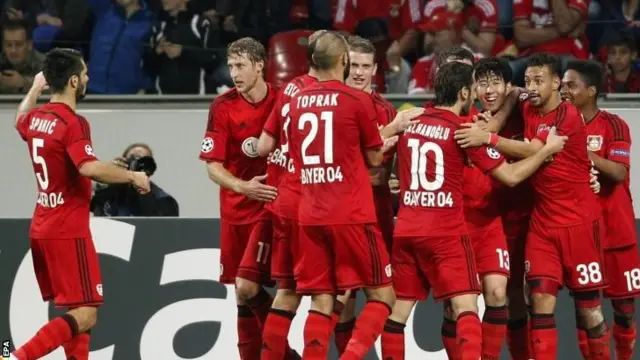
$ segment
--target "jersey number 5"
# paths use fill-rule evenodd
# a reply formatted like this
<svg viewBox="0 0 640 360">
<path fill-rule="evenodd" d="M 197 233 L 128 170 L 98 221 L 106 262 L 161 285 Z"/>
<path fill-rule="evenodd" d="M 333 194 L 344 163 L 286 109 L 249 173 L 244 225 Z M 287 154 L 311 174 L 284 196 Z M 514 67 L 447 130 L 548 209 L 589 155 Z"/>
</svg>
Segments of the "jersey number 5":
<svg viewBox="0 0 640 360">
<path fill-rule="evenodd" d="M 321 162 L 320 155 L 307 155 L 308 148 L 315 139 L 318 133 L 319 123 L 318 115 L 308 112 L 301 115 L 298 125 L 298 130 L 302 130 L 306 127 L 306 123 L 310 123 L 311 127 L 309 132 L 302 143 L 302 161 L 304 165 L 319 165 Z M 333 112 L 326 111 L 320 113 L 320 118 L 324 123 L 324 164 L 333 164 Z"/>
<path fill-rule="evenodd" d="M 40 187 L 42 191 L 47 190 L 49 184 L 48 171 L 46 163 L 44 158 L 38 153 L 39 149 L 44 148 L 44 140 L 39 138 L 32 138 L 32 155 L 33 163 L 41 166 L 42 171 L 41 173 L 36 171 L 36 177 Z"/>
<path fill-rule="evenodd" d="M 438 190 L 443 186 L 444 180 L 444 156 L 442 148 L 438 144 L 431 142 L 427 142 L 420 144 L 420 139 L 408 139 L 407 144 L 411 150 L 411 175 L 410 190 L 415 191 L 421 188 L 426 191 L 434 191 Z M 427 155 L 429 152 L 433 153 L 435 164 L 435 179 L 431 182 L 427 177 Z"/>
</svg>

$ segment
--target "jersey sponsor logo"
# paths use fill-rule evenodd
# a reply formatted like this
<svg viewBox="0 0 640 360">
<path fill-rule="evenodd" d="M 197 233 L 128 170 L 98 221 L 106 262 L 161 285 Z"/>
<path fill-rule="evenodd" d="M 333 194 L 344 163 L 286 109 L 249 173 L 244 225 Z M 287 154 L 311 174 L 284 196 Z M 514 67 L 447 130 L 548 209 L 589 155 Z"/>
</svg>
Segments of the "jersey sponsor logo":
<svg viewBox="0 0 640 360">
<path fill-rule="evenodd" d="M 93 150 L 91 146 L 87 144 L 86 146 L 85 144 L 85 150 L 86 154 L 90 156 L 94 156 L 95 157 Z"/>
<path fill-rule="evenodd" d="M 611 156 L 612 155 L 623 157 L 630 157 L 630 152 L 622 149 L 612 149 L 610 152 Z"/>
<path fill-rule="evenodd" d="M 385 273 L 387 277 L 391 277 L 392 275 L 392 268 L 391 264 L 387 264 L 385 267 Z"/>
<path fill-rule="evenodd" d="M 602 148 L 603 138 L 601 135 L 589 135 L 587 138 L 587 146 L 588 150 L 593 151 L 598 151 Z"/>
<path fill-rule="evenodd" d="M 549 125 L 545 124 L 540 124 L 537 129 L 537 134 L 538 134 L 545 131 L 550 131 L 551 129 L 551 127 Z"/>
<path fill-rule="evenodd" d="M 98 284 L 97 286 L 96 284 L 96 289 L 97 293 L 101 296 L 103 296 L 103 286 L 102 284 Z"/>
<path fill-rule="evenodd" d="M 500 154 L 498 151 L 491 147 L 487 147 L 487 155 L 492 159 L 498 159 L 500 158 Z"/>
<path fill-rule="evenodd" d="M 526 100 L 527 98 L 528 100 L 529 94 L 526 92 L 521 92 L 519 96 L 519 101 L 521 101 L 521 102 Z"/>
<path fill-rule="evenodd" d="M 258 157 L 258 138 L 254 137 L 250 137 L 246 139 L 245 139 L 242 144 L 242 150 L 245 154 L 246 155 L 251 158 L 255 158 Z"/>
<path fill-rule="evenodd" d="M 212 151 L 214 147 L 214 141 L 211 137 L 207 137 L 203 139 L 201 146 L 201 151 L 205 153 L 208 153 Z"/>
</svg>

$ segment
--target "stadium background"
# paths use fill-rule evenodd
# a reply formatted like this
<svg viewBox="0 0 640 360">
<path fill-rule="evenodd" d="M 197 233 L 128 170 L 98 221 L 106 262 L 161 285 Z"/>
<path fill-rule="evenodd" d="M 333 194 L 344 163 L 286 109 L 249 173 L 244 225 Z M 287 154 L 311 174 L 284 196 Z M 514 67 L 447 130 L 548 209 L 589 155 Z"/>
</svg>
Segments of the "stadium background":
<svg viewBox="0 0 640 360">
<path fill-rule="evenodd" d="M 81 112 L 91 121 L 95 149 L 98 156 L 107 159 L 117 156 L 126 144 L 142 141 L 152 144 L 159 169 L 153 180 L 173 194 L 181 205 L 181 218 L 149 219 L 140 218 L 118 219 L 93 218 L 91 225 L 102 266 L 106 304 L 101 310 L 99 324 L 93 333 L 91 360 L 203 359 L 236 360 L 235 318 L 236 310 L 231 288 L 215 282 L 219 269 L 219 212 L 218 187 L 208 180 L 204 166 L 197 158 L 210 97 L 168 97 L 91 97 L 83 104 Z M 0 339 L 22 343 L 57 311 L 40 300 L 28 249 L 28 228 L 35 198 L 35 185 L 26 149 L 14 132 L 8 120 L 0 123 L 0 161 L 3 171 L 3 185 L 0 189 L 0 301 Z M 407 327 L 407 359 L 446 360 L 440 338 L 441 306 L 429 301 L 418 306 Z M 581 359 L 576 344 L 572 303 L 564 292 L 557 311 L 560 340 L 559 359 Z M 640 99 L 633 96 L 612 95 L 602 100 L 601 106 L 622 116 L 629 123 L 632 138 L 640 139 Z M 290 338 L 293 347 L 300 350 L 302 346 L 301 335 L 306 313 L 303 309 L 295 319 Z M 406 96 L 387 96 L 398 107 L 421 105 L 427 98 Z M 6 98 L 0 105 L 0 118 L 11 119 L 18 99 Z M 640 162 L 632 156 L 631 179 L 640 177 Z M 635 199 L 640 198 L 640 185 L 632 181 L 631 187 Z M 379 343 L 365 360 L 379 359 Z M 64 359 L 63 353 L 59 350 L 46 359 Z M 308 309 L 308 299 L 301 308 Z M 611 309 L 606 306 L 610 320 Z M 635 142 L 632 152 L 639 146 Z"/>
</svg>

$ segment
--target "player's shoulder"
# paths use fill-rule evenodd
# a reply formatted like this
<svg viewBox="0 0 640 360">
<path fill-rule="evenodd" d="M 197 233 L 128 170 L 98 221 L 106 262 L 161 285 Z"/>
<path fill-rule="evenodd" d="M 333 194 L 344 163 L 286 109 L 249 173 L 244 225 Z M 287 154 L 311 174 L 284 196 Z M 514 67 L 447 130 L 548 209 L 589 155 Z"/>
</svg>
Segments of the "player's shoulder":
<svg viewBox="0 0 640 360">
<path fill-rule="evenodd" d="M 616 139 L 621 139 L 626 138 L 629 132 L 629 128 L 628 125 L 624 119 L 617 115 L 604 110 L 601 110 L 598 114 L 598 116 L 603 122 L 606 126 L 612 130 L 613 134 Z"/>
<path fill-rule="evenodd" d="M 433 105 L 430 107 L 426 108 L 423 114 L 418 118 L 422 124 L 437 123 L 441 124 L 458 128 L 463 121 L 461 117 L 457 115 L 450 111 L 437 108 Z"/>
<path fill-rule="evenodd" d="M 210 110 L 223 108 L 229 106 L 233 106 L 233 103 L 238 99 L 240 95 L 236 88 L 234 87 L 217 96 L 214 99 L 210 106 Z"/>
<path fill-rule="evenodd" d="M 375 104 L 385 108 L 395 108 L 391 102 L 390 102 L 377 92 L 376 93 L 375 91 L 371 93 L 371 97 Z"/>
</svg>

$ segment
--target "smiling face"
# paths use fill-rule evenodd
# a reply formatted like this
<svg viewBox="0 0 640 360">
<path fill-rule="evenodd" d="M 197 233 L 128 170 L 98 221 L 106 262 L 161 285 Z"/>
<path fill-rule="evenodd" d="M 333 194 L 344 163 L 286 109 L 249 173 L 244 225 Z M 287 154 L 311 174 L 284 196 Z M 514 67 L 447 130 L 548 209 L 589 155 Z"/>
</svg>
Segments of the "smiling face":
<svg viewBox="0 0 640 360">
<path fill-rule="evenodd" d="M 508 85 L 503 78 L 493 74 L 489 74 L 485 77 L 479 78 L 476 83 L 476 93 L 477 97 L 482 103 L 484 109 L 494 113 L 500 109 L 505 100 L 508 89 Z"/>
<path fill-rule="evenodd" d="M 573 104 L 580 109 L 589 104 L 592 100 L 596 93 L 595 88 L 589 86 L 578 72 L 570 69 L 565 72 L 562 83 L 561 93 L 562 99 Z"/>
<path fill-rule="evenodd" d="M 346 82 L 348 86 L 361 90 L 368 90 L 371 85 L 373 76 L 376 74 L 377 67 L 374 58 L 374 54 L 369 54 L 352 51 L 349 53 L 350 61 L 350 72 Z"/>
</svg>

